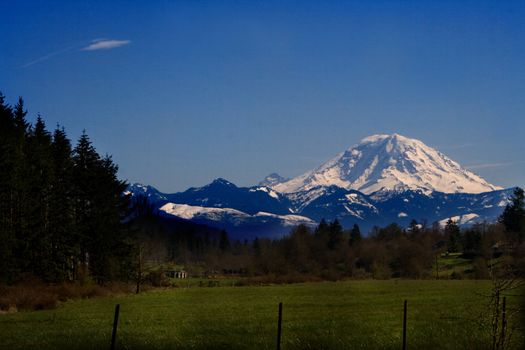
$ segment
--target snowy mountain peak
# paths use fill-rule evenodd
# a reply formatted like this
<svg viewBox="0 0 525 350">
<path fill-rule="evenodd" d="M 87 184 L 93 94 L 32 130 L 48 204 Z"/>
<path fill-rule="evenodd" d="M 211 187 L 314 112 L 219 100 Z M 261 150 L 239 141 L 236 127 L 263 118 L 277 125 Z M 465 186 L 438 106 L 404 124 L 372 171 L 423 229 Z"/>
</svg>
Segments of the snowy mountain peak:
<svg viewBox="0 0 525 350">
<path fill-rule="evenodd" d="M 271 186 L 275 191 L 287 193 L 308 190 L 317 186 L 327 186 L 334 185 L 347 189 L 354 189 L 369 194 L 379 191 L 400 191 L 408 189 L 449 193 L 478 193 L 496 190 L 501 188 L 489 183 L 477 175 L 463 168 L 457 163 L 438 151 L 426 145 L 421 141 L 396 134 L 380 134 L 366 137 L 359 143 L 339 154 L 319 167 L 295 178 L 277 183 Z"/>
<path fill-rule="evenodd" d="M 236 187 L 236 185 L 223 178 L 218 178 L 214 180 L 209 184 L 204 187 L 226 186 L 224 187 Z"/>
<path fill-rule="evenodd" d="M 151 186 L 139 183 L 135 183 L 129 185 L 126 191 L 124 191 L 124 195 L 138 196 L 142 196 L 154 201 L 159 201 L 166 200 L 166 196 L 155 188 Z"/>
</svg>

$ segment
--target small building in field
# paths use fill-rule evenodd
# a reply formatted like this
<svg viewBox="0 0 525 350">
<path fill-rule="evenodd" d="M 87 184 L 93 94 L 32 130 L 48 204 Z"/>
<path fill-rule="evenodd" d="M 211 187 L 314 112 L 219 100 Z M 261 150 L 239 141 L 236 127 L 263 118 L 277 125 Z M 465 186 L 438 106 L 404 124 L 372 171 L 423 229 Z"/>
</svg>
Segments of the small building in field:
<svg viewBox="0 0 525 350">
<path fill-rule="evenodd" d="M 188 278 L 188 274 L 186 271 L 180 270 L 167 270 L 165 271 L 164 272 L 165 276 L 169 277 L 170 278 L 174 278 L 183 279 Z"/>
</svg>

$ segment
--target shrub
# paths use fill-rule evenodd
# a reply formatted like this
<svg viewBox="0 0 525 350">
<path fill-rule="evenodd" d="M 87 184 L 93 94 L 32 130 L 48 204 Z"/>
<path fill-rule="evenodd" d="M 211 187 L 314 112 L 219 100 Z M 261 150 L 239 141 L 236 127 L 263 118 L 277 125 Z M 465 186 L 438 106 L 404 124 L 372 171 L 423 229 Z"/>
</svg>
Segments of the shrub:
<svg viewBox="0 0 525 350">
<path fill-rule="evenodd" d="M 0 309 L 4 311 L 13 310 L 36 310 L 51 309 L 56 307 L 58 303 L 58 297 L 42 285 L 32 286 L 26 284 L 15 287 L 3 287 L 0 299 Z"/>
<path fill-rule="evenodd" d="M 22 310 L 39 310 L 56 308 L 60 303 L 72 299 L 100 297 L 132 292 L 132 286 L 125 284 L 112 284 L 105 286 L 93 284 L 82 285 L 77 283 L 64 283 L 56 285 L 51 285 L 45 284 L 38 280 L 30 279 L 16 285 L 10 286 L 0 285 L 0 311 L 4 312 Z"/>
</svg>

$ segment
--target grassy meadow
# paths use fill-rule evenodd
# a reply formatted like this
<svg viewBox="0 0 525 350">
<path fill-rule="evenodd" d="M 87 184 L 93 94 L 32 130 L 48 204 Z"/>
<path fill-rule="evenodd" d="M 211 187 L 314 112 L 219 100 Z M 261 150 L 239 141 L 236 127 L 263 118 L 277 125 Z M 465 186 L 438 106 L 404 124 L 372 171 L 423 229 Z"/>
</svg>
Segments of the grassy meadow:
<svg viewBox="0 0 525 350">
<path fill-rule="evenodd" d="M 117 349 L 275 349 L 278 302 L 283 301 L 282 349 L 401 349 L 403 299 L 408 299 L 408 327 L 407 336 L 409 349 L 489 349 L 488 329 L 482 329 L 476 322 L 489 300 L 481 295 L 489 291 L 491 282 L 469 280 L 453 281 L 389 280 L 385 281 L 349 281 L 266 286 L 232 287 L 197 287 L 150 291 L 137 295 L 77 300 L 64 303 L 57 309 L 0 315 L 0 349 L 109 349 L 115 303 L 120 303 L 121 309 L 117 340 Z M 514 349 L 520 349 L 523 344 L 523 336 L 516 333 L 513 337 Z M 509 308 L 515 307 L 516 299 L 509 297 Z"/>
</svg>

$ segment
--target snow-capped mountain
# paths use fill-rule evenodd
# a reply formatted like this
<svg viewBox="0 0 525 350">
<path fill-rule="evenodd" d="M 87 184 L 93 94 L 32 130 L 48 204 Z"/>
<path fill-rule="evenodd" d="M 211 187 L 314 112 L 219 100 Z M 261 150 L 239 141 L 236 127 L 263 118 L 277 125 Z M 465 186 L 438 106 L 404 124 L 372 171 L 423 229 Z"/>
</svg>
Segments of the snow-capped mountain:
<svg viewBox="0 0 525 350">
<path fill-rule="evenodd" d="M 365 233 L 374 226 L 383 226 L 394 222 L 406 227 L 412 219 L 429 224 L 446 222 L 450 218 L 457 220 L 459 224 L 468 225 L 478 222 L 494 222 L 508 203 L 514 189 L 503 190 L 462 167 L 451 159 L 420 141 L 394 134 L 370 136 L 317 168 L 293 179 L 286 179 L 275 173 L 268 176 L 256 187 L 238 187 L 229 181 L 220 178 L 203 187 L 191 188 L 181 193 L 165 194 L 152 187 L 139 184 L 129 186 L 128 192 L 135 196 L 146 196 L 157 212 L 163 218 L 175 218 L 226 230 L 235 238 L 278 237 L 288 233 L 291 227 L 300 224 L 311 226 L 323 219 L 329 220 L 338 219 L 345 228 L 357 223 Z"/>
<path fill-rule="evenodd" d="M 428 193 L 435 191 L 446 193 L 479 193 L 497 190 L 502 187 L 494 186 L 441 153 L 418 140 L 409 138 L 396 134 L 390 135 L 375 135 L 365 138 L 358 144 L 339 154 L 319 167 L 304 174 L 286 181 L 281 181 L 268 185 L 278 192 L 287 193 L 306 191 L 319 186 L 329 186 L 333 185 L 347 189 L 353 189 L 368 194 L 380 191 L 399 191 L 420 189 Z"/>
</svg>

